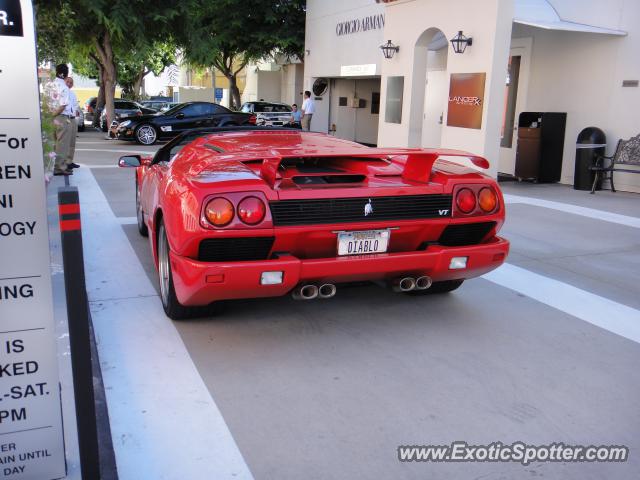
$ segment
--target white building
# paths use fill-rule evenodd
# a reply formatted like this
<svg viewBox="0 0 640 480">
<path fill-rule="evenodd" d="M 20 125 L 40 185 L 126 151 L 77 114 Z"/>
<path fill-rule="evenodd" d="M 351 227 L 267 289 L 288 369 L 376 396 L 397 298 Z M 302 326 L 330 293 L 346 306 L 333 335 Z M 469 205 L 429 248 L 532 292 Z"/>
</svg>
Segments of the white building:
<svg viewBox="0 0 640 480">
<path fill-rule="evenodd" d="M 316 110 L 312 123 L 313 131 L 333 132 L 338 137 L 381 146 L 440 147 L 461 149 L 484 155 L 491 163 L 490 174 L 515 174 L 518 122 L 521 112 L 566 112 L 564 137 L 559 127 L 557 174 L 561 183 L 573 183 L 576 138 L 582 129 L 592 126 L 601 128 L 607 136 L 607 153 L 612 154 L 619 139 L 640 134 L 640 54 L 640 2 L 636 0 L 461 0 L 452 3 L 436 0 L 308 0 L 307 7 L 304 89 L 315 90 Z M 470 97 L 450 93 L 450 85 L 461 80 L 455 74 L 473 74 L 474 90 L 480 92 L 475 102 L 476 128 L 461 128 L 452 103 L 471 105 Z M 640 175 L 616 173 L 616 188 L 640 193 Z M 460 31 L 474 40 L 463 53 L 455 53 L 449 41 Z M 398 49 L 391 59 L 384 58 L 380 46 L 390 40 Z M 524 126 L 535 126 L 539 120 L 537 114 L 528 119 Z"/>
</svg>

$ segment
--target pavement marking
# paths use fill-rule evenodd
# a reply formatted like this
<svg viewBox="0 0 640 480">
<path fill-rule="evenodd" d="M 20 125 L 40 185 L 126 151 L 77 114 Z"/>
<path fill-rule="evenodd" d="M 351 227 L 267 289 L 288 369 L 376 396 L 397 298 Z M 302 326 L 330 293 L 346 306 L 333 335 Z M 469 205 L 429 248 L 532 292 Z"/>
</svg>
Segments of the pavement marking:
<svg viewBox="0 0 640 480">
<path fill-rule="evenodd" d="M 156 153 L 156 151 L 128 150 L 118 149 L 88 149 L 76 148 L 75 152 L 76 151 L 87 152 L 98 152 L 119 153 L 123 153 L 146 154 L 150 154 L 152 155 Z"/>
<path fill-rule="evenodd" d="M 110 168 L 119 168 L 119 165 L 115 164 L 99 164 L 95 165 L 83 163 L 79 163 L 82 167 L 99 169 Z"/>
<path fill-rule="evenodd" d="M 527 270 L 511 264 L 506 263 L 499 268 L 481 277 L 501 286 L 516 291 L 542 303 L 625 338 L 640 343 L 640 311 L 635 309 L 565 283 Z"/>
<path fill-rule="evenodd" d="M 101 363 L 119 477 L 125 479 L 152 479 L 165 480 L 208 478 L 254 479 L 227 426 L 221 413 L 201 377 L 172 321 L 165 316 L 156 292 L 90 169 L 78 169 L 70 180 L 79 187 L 82 209 L 82 222 L 85 230 L 84 247 L 88 292 Z"/>
<path fill-rule="evenodd" d="M 514 203 L 519 203 L 542 207 L 591 218 L 632 227 L 636 228 L 640 228 L 640 218 L 608 212 L 601 210 L 578 206 L 570 204 L 528 197 L 509 194 L 504 194 L 504 199 L 507 204 Z"/>
<path fill-rule="evenodd" d="M 137 217 L 133 216 L 134 217 L 116 217 L 116 220 L 122 225 L 138 224 L 137 223 Z"/>
</svg>

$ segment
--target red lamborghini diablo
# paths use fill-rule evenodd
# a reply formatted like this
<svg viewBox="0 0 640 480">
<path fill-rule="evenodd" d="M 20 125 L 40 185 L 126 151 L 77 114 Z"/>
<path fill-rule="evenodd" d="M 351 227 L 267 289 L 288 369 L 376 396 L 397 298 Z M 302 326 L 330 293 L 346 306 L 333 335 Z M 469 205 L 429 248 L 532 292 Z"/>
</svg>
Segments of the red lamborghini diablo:
<svg viewBox="0 0 640 480">
<path fill-rule="evenodd" d="M 291 292 L 296 299 L 308 300 L 334 297 L 337 284 L 373 280 L 386 284 L 395 291 L 419 294 L 453 291 L 467 279 L 492 271 L 504 262 L 509 250 L 509 241 L 497 236 L 505 217 L 504 200 L 496 181 L 478 171 L 451 161 L 451 157 L 465 157 L 478 167 L 488 168 L 488 160 L 469 153 L 451 150 L 391 149 L 371 148 L 322 134 L 251 126 L 189 131 L 173 139 L 152 157 L 126 156 L 120 159 L 119 166 L 136 168 L 136 203 L 139 232 L 148 236 L 157 268 L 164 312 L 172 319 L 187 318 L 194 308 L 229 299 L 281 296 Z"/>
</svg>

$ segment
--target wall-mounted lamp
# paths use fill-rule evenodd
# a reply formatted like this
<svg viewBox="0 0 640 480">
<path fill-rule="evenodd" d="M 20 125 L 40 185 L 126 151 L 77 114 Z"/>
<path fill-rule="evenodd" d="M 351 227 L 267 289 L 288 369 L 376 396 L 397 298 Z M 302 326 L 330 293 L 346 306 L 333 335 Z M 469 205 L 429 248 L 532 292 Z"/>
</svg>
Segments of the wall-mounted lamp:
<svg viewBox="0 0 640 480">
<path fill-rule="evenodd" d="M 462 31 L 459 31 L 457 35 L 453 37 L 450 41 L 452 45 L 453 49 L 455 53 L 464 53 L 466 47 L 472 45 L 472 38 L 464 36 Z"/>
<path fill-rule="evenodd" d="M 388 40 L 386 44 L 381 45 L 380 48 L 382 50 L 383 54 L 386 59 L 391 59 L 394 55 L 395 53 L 399 51 L 399 46 L 393 45 L 391 41 L 392 40 Z"/>
</svg>

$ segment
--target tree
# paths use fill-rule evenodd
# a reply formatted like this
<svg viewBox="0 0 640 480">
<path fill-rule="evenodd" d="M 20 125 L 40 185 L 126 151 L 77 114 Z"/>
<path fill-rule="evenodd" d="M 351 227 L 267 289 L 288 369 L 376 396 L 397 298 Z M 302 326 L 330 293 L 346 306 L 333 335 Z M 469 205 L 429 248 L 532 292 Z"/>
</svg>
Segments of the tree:
<svg viewBox="0 0 640 480">
<path fill-rule="evenodd" d="M 108 123 L 114 119 L 114 99 L 118 73 L 117 69 L 118 61 L 117 52 L 141 51 L 147 48 L 155 42 L 170 38 L 177 19 L 192 7 L 192 0 L 183 0 L 179 2 L 172 0 L 155 0 L 152 5 L 146 0 L 35 0 L 37 15 L 46 17 L 47 23 L 56 26 L 56 18 L 61 8 L 68 9 L 73 12 L 73 27 L 70 31 L 71 37 L 63 40 L 67 45 L 90 47 L 97 63 L 100 83 L 103 88 Z M 61 29 L 67 29 L 68 25 L 58 18 L 57 26 Z M 38 25 L 43 23 L 38 19 Z"/>
<path fill-rule="evenodd" d="M 304 29 L 306 2 L 302 0 L 195 0 L 197 5 L 184 16 L 179 39 L 187 63 L 200 68 L 215 67 L 229 80 L 230 86 L 231 107 L 236 109 L 240 108 L 240 93 L 237 84 L 237 75 L 248 63 L 277 54 L 302 57 L 304 46 Z"/>
<path fill-rule="evenodd" d="M 141 94 L 140 90 L 145 76 L 152 72 L 155 75 L 160 75 L 165 68 L 175 63 L 175 58 L 176 46 L 171 42 L 155 42 L 140 50 L 129 51 L 118 56 L 118 84 L 122 87 L 124 95 L 134 100 L 138 100 Z"/>
</svg>

